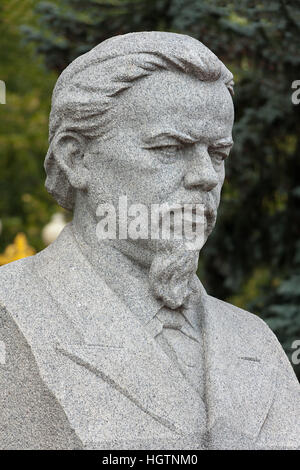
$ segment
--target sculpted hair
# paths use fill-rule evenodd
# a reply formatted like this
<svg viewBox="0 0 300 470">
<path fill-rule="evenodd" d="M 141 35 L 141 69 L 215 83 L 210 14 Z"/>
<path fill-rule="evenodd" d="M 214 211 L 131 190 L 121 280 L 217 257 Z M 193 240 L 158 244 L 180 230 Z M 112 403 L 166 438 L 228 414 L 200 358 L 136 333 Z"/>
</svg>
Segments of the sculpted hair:
<svg viewBox="0 0 300 470">
<path fill-rule="evenodd" d="M 52 150 L 53 140 L 62 133 L 70 132 L 80 134 L 86 141 L 104 134 L 110 123 L 110 115 L 108 111 L 117 105 L 117 98 L 120 93 L 133 86 L 136 81 L 163 70 L 178 71 L 188 74 L 202 81 L 222 81 L 233 96 L 233 77 L 231 73 L 217 57 L 205 46 L 200 42 L 188 36 L 173 33 L 159 32 L 145 32 L 141 33 L 132 33 L 108 39 L 75 60 L 64 70 L 58 79 L 53 92 L 49 128 L 49 148 L 45 159 L 46 181 L 46 188 L 61 206 L 69 210 L 73 209 L 75 194 L 65 174 L 61 169 Z"/>
</svg>

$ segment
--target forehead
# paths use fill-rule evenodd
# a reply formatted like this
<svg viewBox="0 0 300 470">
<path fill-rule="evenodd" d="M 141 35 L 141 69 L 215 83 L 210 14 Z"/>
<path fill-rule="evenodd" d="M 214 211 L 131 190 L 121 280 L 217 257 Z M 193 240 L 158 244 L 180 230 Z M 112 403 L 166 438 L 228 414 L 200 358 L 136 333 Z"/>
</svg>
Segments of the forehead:
<svg viewBox="0 0 300 470">
<path fill-rule="evenodd" d="M 227 137 L 231 134 L 234 116 L 233 103 L 229 92 L 224 83 L 219 80 L 214 82 L 203 82 L 195 78 L 182 73 L 164 71 L 154 73 L 149 77 L 143 79 L 133 84 L 133 86 L 118 97 L 119 102 L 118 111 L 123 123 L 128 128 L 134 128 L 140 132 L 154 134 L 162 128 L 195 134 L 195 137 L 211 139 L 219 139 Z"/>
</svg>

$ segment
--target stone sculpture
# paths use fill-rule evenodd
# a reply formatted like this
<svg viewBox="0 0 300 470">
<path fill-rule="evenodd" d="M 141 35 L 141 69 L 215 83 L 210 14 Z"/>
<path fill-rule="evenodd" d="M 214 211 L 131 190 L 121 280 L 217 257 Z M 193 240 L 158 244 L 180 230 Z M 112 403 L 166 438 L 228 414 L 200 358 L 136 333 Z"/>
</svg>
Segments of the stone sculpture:
<svg viewBox="0 0 300 470">
<path fill-rule="evenodd" d="M 289 362 L 274 334 L 260 318 L 208 295 L 196 275 L 199 252 L 214 226 L 224 177 L 224 161 L 232 147 L 233 103 L 233 76 L 215 55 L 200 42 L 188 36 L 161 32 L 144 32 L 118 36 L 105 41 L 70 64 L 59 77 L 53 93 L 49 147 L 45 162 L 47 189 L 61 206 L 73 211 L 74 217 L 55 242 L 37 255 L 0 267 L 1 343 L 0 384 L 0 448 L 8 449 L 293 449 L 300 446 L 299 409 L 299 385 Z M 187 203 L 193 228 L 202 225 L 195 206 L 204 207 L 203 241 L 192 249 L 185 238 L 158 239 L 130 237 L 101 238 L 98 233 L 99 207 L 116 207 L 124 195 L 128 206 L 151 207 L 165 202 L 174 216 Z M 118 225 L 124 211 L 117 216 Z"/>
</svg>

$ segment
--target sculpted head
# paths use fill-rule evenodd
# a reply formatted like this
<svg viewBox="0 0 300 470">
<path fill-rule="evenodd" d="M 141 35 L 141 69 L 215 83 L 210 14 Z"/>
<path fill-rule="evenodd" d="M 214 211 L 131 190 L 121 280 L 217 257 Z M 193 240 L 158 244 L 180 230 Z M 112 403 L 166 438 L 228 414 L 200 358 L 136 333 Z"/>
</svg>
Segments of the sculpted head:
<svg viewBox="0 0 300 470">
<path fill-rule="evenodd" d="M 215 55 L 200 42 L 188 36 L 159 32 L 143 32 L 114 37 L 102 43 L 70 64 L 60 76 L 54 89 L 50 119 L 50 144 L 45 163 L 47 175 L 46 187 L 61 206 L 80 215 L 82 220 L 97 221 L 96 212 L 99 204 L 110 203 L 116 206 L 120 195 L 127 195 L 128 204 L 160 204 L 166 202 L 170 204 L 204 204 L 206 225 L 205 241 L 214 226 L 224 178 L 224 160 L 228 155 L 232 144 L 233 106 L 231 96 L 233 92 L 233 76 Z M 196 270 L 198 253 L 188 252 L 179 243 L 165 243 L 146 240 L 132 240 L 132 244 L 118 239 L 118 246 L 133 257 L 144 257 L 150 266 L 150 278 L 154 291 L 160 289 L 164 281 L 170 285 L 171 272 L 182 266 L 179 270 L 185 278 L 183 289 L 179 297 L 184 297 L 189 273 Z M 178 304 L 178 300 L 169 302 L 173 309 Z"/>
</svg>

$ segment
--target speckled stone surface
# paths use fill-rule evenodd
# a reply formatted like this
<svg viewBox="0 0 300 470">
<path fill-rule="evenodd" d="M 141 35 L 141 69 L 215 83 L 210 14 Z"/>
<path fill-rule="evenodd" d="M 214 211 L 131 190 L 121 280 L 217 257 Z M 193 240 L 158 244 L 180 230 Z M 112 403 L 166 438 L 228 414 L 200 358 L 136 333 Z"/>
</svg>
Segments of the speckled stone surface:
<svg viewBox="0 0 300 470">
<path fill-rule="evenodd" d="M 50 127 L 49 149 L 45 161 L 46 187 L 61 206 L 73 211 L 74 217 L 53 244 L 38 254 L 0 268 L 0 449 L 294 449 L 300 447 L 300 426 L 299 383 L 280 344 L 266 324 L 258 317 L 208 295 L 195 274 L 200 250 L 188 250 L 185 240 L 122 239 L 100 240 L 97 236 L 97 207 L 105 202 L 117 206 L 120 196 L 127 196 L 128 205 L 133 204 L 201 204 L 205 207 L 205 242 L 213 229 L 225 174 L 224 163 L 232 145 L 233 107 L 233 76 L 209 49 L 191 37 L 170 33 L 149 32 L 130 34 L 109 39 L 74 61 L 59 77 L 53 94 Z"/>
</svg>

